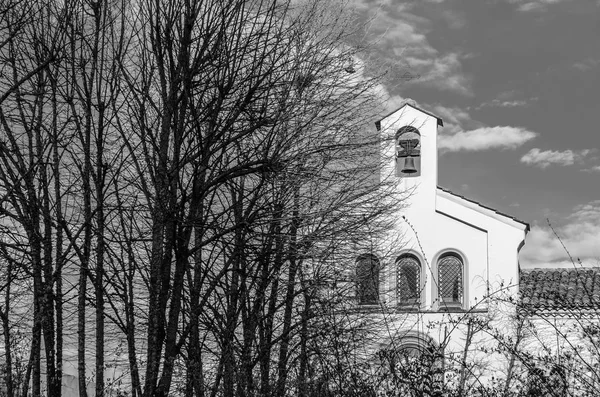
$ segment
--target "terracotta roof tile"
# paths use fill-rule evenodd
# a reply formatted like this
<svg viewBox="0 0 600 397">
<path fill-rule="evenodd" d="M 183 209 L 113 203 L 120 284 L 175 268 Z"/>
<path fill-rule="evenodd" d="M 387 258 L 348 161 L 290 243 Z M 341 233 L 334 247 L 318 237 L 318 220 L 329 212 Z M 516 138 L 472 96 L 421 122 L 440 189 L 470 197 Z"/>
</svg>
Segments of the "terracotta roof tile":
<svg viewBox="0 0 600 397">
<path fill-rule="evenodd" d="M 520 271 L 520 289 L 521 307 L 529 312 L 568 311 L 578 310 L 591 311 L 600 311 L 600 268 L 552 269 L 547 268 L 543 269 L 538 268 Z"/>
</svg>

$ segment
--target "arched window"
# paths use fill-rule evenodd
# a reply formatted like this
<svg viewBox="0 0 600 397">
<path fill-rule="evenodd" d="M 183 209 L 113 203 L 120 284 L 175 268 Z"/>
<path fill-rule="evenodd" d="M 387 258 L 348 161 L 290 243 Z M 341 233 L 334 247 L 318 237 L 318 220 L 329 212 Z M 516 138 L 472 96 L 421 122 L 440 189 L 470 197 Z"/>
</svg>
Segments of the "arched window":
<svg viewBox="0 0 600 397">
<path fill-rule="evenodd" d="M 379 293 L 379 261 L 376 256 L 369 254 L 358 256 L 356 263 L 357 289 L 358 304 L 374 304 L 378 303 Z"/>
<path fill-rule="evenodd" d="M 421 288 L 420 278 L 421 272 L 421 268 L 419 260 L 413 255 L 409 254 L 406 254 L 399 257 L 396 262 L 397 268 L 397 295 L 399 307 L 407 308 L 417 308 L 420 306 L 421 296 L 420 298 Z"/>
<path fill-rule="evenodd" d="M 554 391 L 554 395 L 559 396 L 567 396 L 568 383 L 567 383 L 565 367 L 559 364 L 555 364 L 550 372 L 548 386 Z"/>
<path fill-rule="evenodd" d="M 395 345 L 378 351 L 378 360 L 380 367 L 376 370 L 381 373 L 382 385 L 387 390 L 394 391 L 394 395 L 418 396 L 425 395 L 442 395 L 444 366 L 444 358 L 443 353 L 438 346 L 422 334 L 417 342 L 413 335 L 397 340 Z"/>
<path fill-rule="evenodd" d="M 548 373 L 547 369 L 534 366 L 528 369 L 529 374 L 528 379 L 528 388 L 524 395 L 530 397 L 545 396 L 549 395 L 554 396 L 568 396 L 568 383 L 564 364 L 554 364 Z M 543 367 L 548 365 L 546 362 Z"/>
<path fill-rule="evenodd" d="M 443 256 L 438 260 L 438 296 L 440 309 L 461 307 L 463 303 L 463 264 L 462 260 L 458 255 L 450 253 Z"/>
</svg>

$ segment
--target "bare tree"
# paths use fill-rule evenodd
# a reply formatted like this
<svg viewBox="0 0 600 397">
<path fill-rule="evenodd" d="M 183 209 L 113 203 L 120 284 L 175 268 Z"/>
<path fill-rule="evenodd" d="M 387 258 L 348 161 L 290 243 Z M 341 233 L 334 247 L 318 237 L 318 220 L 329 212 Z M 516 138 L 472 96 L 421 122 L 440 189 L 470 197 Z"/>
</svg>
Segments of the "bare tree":
<svg viewBox="0 0 600 397">
<path fill-rule="evenodd" d="M 352 16 L 326 2 L 232 1 L 119 1 L 15 2 L 1 10 L 2 98 L 0 102 L 0 195 L 7 238 L 2 241 L 2 255 L 8 267 L 1 314 L 6 346 L 11 346 L 11 327 L 21 315 L 32 333 L 28 372 L 21 385 L 25 395 L 31 383 L 32 395 L 60 395 L 64 362 L 73 362 L 71 351 L 76 344 L 78 391 L 85 397 L 89 375 L 93 374 L 96 396 L 105 394 L 107 354 L 124 338 L 129 369 L 125 380 L 133 396 L 200 395 L 308 395 L 317 388 L 314 374 L 324 369 L 352 367 L 345 348 L 322 351 L 330 337 L 320 329 L 327 326 L 340 340 L 351 340 L 359 333 L 349 321 L 337 321 L 336 311 L 351 301 L 347 264 L 353 266 L 357 247 L 367 246 L 390 227 L 387 215 L 399 202 L 378 178 L 379 137 L 367 134 L 364 121 L 378 112 L 377 78 L 352 65 L 358 52 Z M 27 316 L 11 297 L 19 289 L 31 303 L 33 316 Z M 77 336 L 70 333 L 76 317 Z M 13 394 L 16 385 L 7 377 Z"/>
<path fill-rule="evenodd" d="M 57 92 L 51 77 L 54 61 L 59 56 L 61 44 L 64 38 L 61 31 L 52 26 L 52 22 L 56 22 L 56 9 L 51 5 L 31 5 L 24 2 L 10 2 L 2 17 L 7 24 L 1 50 L 4 71 L 2 85 L 5 89 L 0 110 L 0 121 L 2 128 L 0 179 L 4 205 L 3 216 L 7 218 L 12 240 L 4 250 L 8 263 L 17 260 L 26 267 L 33 284 L 32 298 L 33 304 L 32 337 L 30 360 L 22 392 L 26 393 L 31 375 L 33 395 L 41 395 L 41 341 L 44 348 L 46 383 L 48 390 L 56 395 L 60 393 L 60 366 L 55 345 L 61 343 L 60 326 L 60 313 L 56 324 L 55 287 L 56 255 L 62 242 L 55 237 L 56 227 L 53 200 L 61 195 L 61 191 L 55 191 L 51 182 L 53 178 L 60 178 L 52 173 L 58 166 L 52 156 L 52 149 L 57 143 L 53 140 L 58 132 L 58 111 L 53 100 Z"/>
</svg>

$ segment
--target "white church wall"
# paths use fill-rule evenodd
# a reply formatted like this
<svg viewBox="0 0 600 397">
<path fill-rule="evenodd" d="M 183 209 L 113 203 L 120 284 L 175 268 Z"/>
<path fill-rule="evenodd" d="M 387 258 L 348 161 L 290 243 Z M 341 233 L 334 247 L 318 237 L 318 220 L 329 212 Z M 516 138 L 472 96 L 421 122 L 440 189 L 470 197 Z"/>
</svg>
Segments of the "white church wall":
<svg viewBox="0 0 600 397">
<path fill-rule="evenodd" d="M 527 232 L 527 225 L 482 205 L 438 188 L 438 163 L 437 138 L 439 119 L 409 104 L 386 117 L 378 123 L 382 141 L 381 148 L 382 152 L 381 181 L 394 181 L 400 195 L 405 197 L 405 207 L 389 216 L 395 220 L 395 225 L 379 245 L 376 254 L 382 265 L 380 276 L 380 305 L 363 306 L 361 310 L 370 310 L 385 326 L 375 333 L 371 351 L 382 350 L 401 346 L 406 335 L 415 335 L 442 348 L 448 360 L 448 368 L 455 368 L 466 353 L 471 362 L 478 363 L 469 378 L 491 376 L 496 372 L 506 371 L 507 359 L 497 352 L 493 353 L 493 347 L 498 344 L 480 325 L 496 330 L 510 326 L 507 316 L 514 312 L 514 307 L 503 302 L 516 295 L 519 275 L 518 252 Z M 438 296 L 438 259 L 449 252 L 459 256 L 463 263 L 463 280 L 462 307 L 441 305 Z M 407 253 L 414 255 L 421 264 L 421 303 L 416 307 L 399 307 L 397 257 Z M 406 126 L 415 127 L 420 135 L 420 159 L 418 172 L 398 177 L 397 162 L 406 160 L 397 157 L 399 152 L 396 137 L 397 131 Z M 503 312 L 505 316 L 493 317 Z"/>
<path fill-rule="evenodd" d="M 382 259 L 385 269 L 382 282 L 383 298 L 386 303 L 393 303 L 397 285 L 395 263 L 396 258 L 402 253 L 411 252 L 421 258 L 423 291 L 421 310 L 438 310 L 438 303 L 436 297 L 437 261 L 442 254 L 452 252 L 460 256 L 463 261 L 464 309 L 480 306 L 486 295 L 492 292 L 491 288 L 501 288 L 518 282 L 518 248 L 525 236 L 525 225 L 510 218 L 438 188 L 437 167 L 438 160 L 437 143 L 437 131 L 439 119 L 409 104 L 383 119 L 379 124 L 382 140 L 383 163 L 381 169 L 381 180 L 396 179 L 398 192 L 407 194 L 406 207 L 396 214 L 389 214 L 396 220 L 396 228 L 390 231 L 389 242 L 396 245 L 383 246 L 379 255 L 387 257 Z M 403 159 L 396 159 L 397 148 L 396 133 L 405 126 L 415 127 L 420 135 L 420 169 L 417 177 L 406 176 L 401 178 L 396 175 L 396 162 Z"/>
</svg>

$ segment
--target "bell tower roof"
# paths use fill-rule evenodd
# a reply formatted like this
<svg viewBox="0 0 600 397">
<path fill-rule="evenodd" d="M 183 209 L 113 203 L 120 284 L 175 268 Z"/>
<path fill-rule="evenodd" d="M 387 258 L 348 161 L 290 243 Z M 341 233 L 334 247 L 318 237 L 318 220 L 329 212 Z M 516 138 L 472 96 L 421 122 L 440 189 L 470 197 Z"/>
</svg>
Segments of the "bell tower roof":
<svg viewBox="0 0 600 397">
<path fill-rule="evenodd" d="M 425 114 L 437 119 L 437 126 L 443 126 L 443 120 L 439 117 L 434 114 L 423 109 L 417 106 L 413 100 L 405 100 L 399 107 L 381 118 L 377 121 L 375 123 L 377 130 L 380 131 L 381 129 L 381 121 L 383 120 L 407 106 L 409 106 Z"/>
</svg>

